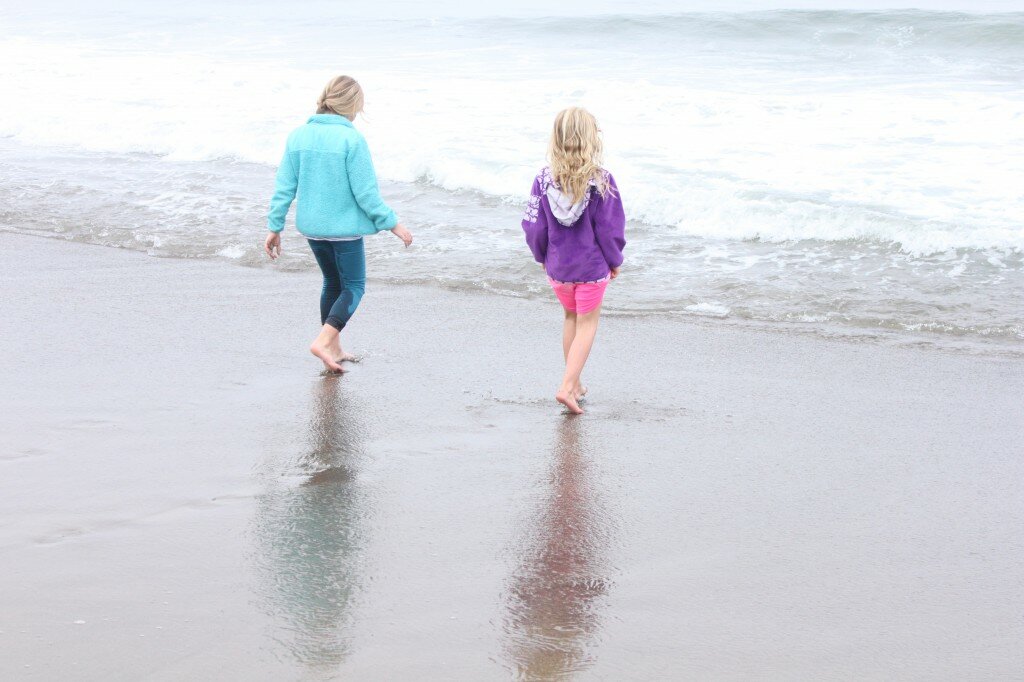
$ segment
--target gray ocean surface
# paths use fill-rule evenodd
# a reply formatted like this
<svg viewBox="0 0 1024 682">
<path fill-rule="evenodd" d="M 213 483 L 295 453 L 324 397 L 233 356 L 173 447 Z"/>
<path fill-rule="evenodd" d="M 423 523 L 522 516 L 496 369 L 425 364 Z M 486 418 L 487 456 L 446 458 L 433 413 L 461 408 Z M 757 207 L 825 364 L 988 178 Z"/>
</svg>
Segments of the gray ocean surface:
<svg viewBox="0 0 1024 682">
<path fill-rule="evenodd" d="M 507 17 L 487 7 L 462 16 L 355 14 L 344 5 L 314 4 L 285 16 L 266 3 L 211 2 L 170 8 L 144 3 L 127 8 L 0 9 L 0 84 L 7 96 L 0 118 L 0 230 L 141 250 L 157 256 L 216 259 L 265 267 L 260 245 L 275 166 L 288 131 L 304 122 L 325 79 L 341 71 L 358 77 L 367 91 L 367 115 L 356 123 L 370 141 L 385 196 L 416 235 L 416 258 L 398 258 L 388 235 L 369 241 L 370 274 L 378 280 L 428 284 L 521 297 L 549 296 L 542 276 L 522 241 L 519 220 L 532 177 L 542 164 L 550 120 L 565 105 L 585 105 L 597 115 L 604 130 L 607 166 L 618 179 L 629 219 L 626 274 L 608 294 L 607 309 L 616 313 L 698 316 L 745 324 L 982 352 L 1024 353 L 1024 65 L 1024 12 L 794 10 L 678 13 L 655 5 L 656 13 Z M 282 268 L 309 269 L 316 265 L 291 229 Z"/>
</svg>

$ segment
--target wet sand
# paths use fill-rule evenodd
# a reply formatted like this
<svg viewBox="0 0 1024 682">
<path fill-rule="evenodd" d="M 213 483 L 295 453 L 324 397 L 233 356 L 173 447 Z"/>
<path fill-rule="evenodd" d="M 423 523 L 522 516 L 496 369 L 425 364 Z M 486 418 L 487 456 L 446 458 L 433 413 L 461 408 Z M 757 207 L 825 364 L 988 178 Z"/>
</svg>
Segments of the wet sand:
<svg viewBox="0 0 1024 682">
<path fill-rule="evenodd" d="M 305 347 L 315 331 L 317 276 L 207 262 L 155 259 L 136 253 L 5 234 L 0 367 L 0 679 L 288 679 L 1010 679 L 1024 671 L 1024 364 L 1018 359 L 855 343 L 662 318 L 606 317 L 590 367 L 588 414 L 567 418 L 550 399 L 560 373 L 559 310 L 553 303 L 371 283 L 344 342 L 365 359 L 344 377 L 324 377 Z"/>
</svg>

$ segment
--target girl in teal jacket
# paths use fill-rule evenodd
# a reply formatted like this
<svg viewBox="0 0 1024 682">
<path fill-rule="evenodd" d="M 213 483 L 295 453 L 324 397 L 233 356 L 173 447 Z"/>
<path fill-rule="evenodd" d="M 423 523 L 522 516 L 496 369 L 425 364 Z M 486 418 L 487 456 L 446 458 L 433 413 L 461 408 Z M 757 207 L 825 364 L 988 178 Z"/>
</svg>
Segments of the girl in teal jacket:
<svg viewBox="0 0 1024 682">
<path fill-rule="evenodd" d="M 341 363 L 356 359 L 342 350 L 339 335 L 355 311 L 365 291 L 365 258 L 362 237 L 390 229 L 407 247 L 412 241 L 412 234 L 399 223 L 395 214 L 381 198 L 374 169 L 365 139 L 352 125 L 355 116 L 363 110 L 364 97 L 360 85 L 351 77 L 339 76 L 329 82 L 319 98 L 317 114 L 289 135 L 284 156 L 278 169 L 275 191 L 271 200 L 265 251 L 272 260 L 281 254 L 280 235 L 290 206 L 297 194 L 296 227 L 307 239 L 324 277 L 320 305 L 322 330 L 309 348 L 331 372 L 345 372 Z"/>
</svg>

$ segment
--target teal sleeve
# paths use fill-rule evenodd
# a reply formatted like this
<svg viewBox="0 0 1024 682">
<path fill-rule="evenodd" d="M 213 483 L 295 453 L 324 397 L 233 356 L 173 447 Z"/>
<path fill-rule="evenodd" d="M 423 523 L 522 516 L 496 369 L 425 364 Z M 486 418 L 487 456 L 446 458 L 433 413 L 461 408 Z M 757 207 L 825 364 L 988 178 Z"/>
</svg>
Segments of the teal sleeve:
<svg viewBox="0 0 1024 682">
<path fill-rule="evenodd" d="M 286 216 L 295 197 L 298 181 L 298 174 L 290 154 L 287 149 L 277 170 L 274 194 L 271 199 L 270 209 L 268 217 L 268 230 L 278 233 L 284 229 Z"/>
<path fill-rule="evenodd" d="M 378 232 L 391 229 L 397 225 L 398 220 L 393 210 L 387 206 L 380 195 L 377 179 L 367 144 L 364 138 L 360 135 L 349 148 L 347 154 L 347 167 L 349 180 L 352 191 L 357 203 L 374 224 Z"/>
</svg>

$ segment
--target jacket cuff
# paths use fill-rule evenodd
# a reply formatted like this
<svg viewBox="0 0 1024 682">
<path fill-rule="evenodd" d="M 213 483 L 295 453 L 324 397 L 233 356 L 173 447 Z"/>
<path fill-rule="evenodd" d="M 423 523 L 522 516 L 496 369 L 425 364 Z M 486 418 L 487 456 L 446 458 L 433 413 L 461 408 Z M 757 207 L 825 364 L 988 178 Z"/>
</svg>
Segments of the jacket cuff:
<svg viewBox="0 0 1024 682">
<path fill-rule="evenodd" d="M 393 229 L 399 222 L 396 214 L 392 211 L 387 217 L 378 223 L 377 228 L 377 232 Z"/>
</svg>

